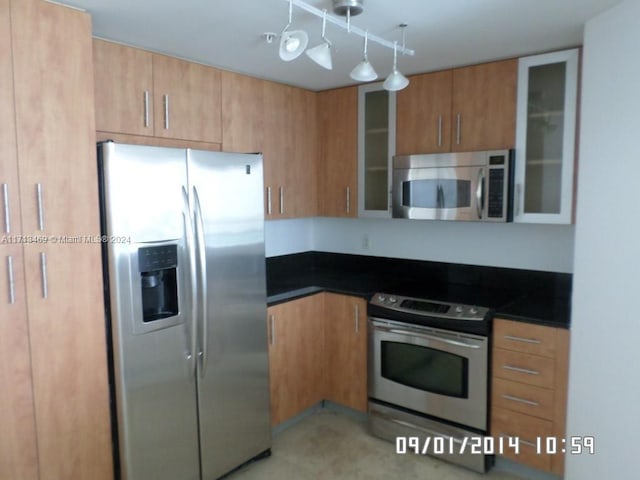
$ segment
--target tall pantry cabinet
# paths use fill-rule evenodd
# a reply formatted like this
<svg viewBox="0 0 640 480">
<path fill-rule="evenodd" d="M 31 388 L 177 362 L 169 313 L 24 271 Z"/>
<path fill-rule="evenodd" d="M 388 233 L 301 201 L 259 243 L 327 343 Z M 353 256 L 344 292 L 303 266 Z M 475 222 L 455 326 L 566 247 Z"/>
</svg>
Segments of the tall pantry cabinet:
<svg viewBox="0 0 640 480">
<path fill-rule="evenodd" d="M 0 133 L 2 156 L 0 163 L 1 238 L 0 245 L 0 361 L 0 478 L 55 480 L 113 479 L 101 269 L 100 244 L 95 242 L 99 232 L 92 63 L 91 24 L 88 14 L 40 0 L 0 0 L 0 40 L 5 47 L 0 53 L 0 107 L 4 113 Z M 84 241 L 72 242 L 73 237 Z"/>
</svg>

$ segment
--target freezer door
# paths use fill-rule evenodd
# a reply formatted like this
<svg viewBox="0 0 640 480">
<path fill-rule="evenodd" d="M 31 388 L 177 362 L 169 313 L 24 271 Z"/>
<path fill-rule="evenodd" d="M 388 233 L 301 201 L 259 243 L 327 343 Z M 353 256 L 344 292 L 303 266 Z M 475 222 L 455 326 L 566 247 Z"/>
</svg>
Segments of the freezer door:
<svg viewBox="0 0 640 480">
<path fill-rule="evenodd" d="M 199 300 L 204 318 L 199 318 L 200 344 L 198 383 L 202 478 L 208 480 L 217 478 L 269 448 L 271 444 L 269 406 L 265 263 L 263 205 L 263 176 L 261 155 L 254 155 L 193 151 L 188 152 L 188 174 L 198 248 L 199 275 L 204 288 Z"/>
<path fill-rule="evenodd" d="M 112 333 L 115 393 L 118 418 L 119 453 L 122 480 L 152 479 L 157 480 L 196 480 L 200 478 L 199 464 L 195 362 L 188 360 L 192 302 L 190 295 L 189 265 L 183 209 L 188 219 L 189 207 L 183 205 L 182 185 L 187 186 L 186 150 L 179 150 L 106 143 L 99 149 L 101 160 L 103 229 L 105 234 L 113 237 L 106 248 L 109 283 L 110 324 Z M 161 307 L 145 316 L 142 311 L 157 303 Z"/>
</svg>

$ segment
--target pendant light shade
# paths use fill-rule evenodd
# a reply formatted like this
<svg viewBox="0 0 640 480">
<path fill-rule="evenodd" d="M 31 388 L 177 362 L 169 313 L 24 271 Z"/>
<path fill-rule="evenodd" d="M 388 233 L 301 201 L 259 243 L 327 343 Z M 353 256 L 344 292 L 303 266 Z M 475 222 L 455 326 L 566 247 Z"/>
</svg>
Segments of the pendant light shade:
<svg viewBox="0 0 640 480">
<path fill-rule="evenodd" d="M 289 0 L 289 10 L 288 23 L 284 28 L 281 34 L 279 53 L 280 58 L 284 61 L 292 61 L 302 54 L 306 48 L 308 43 L 308 36 L 306 32 L 302 30 L 288 30 L 292 22 L 293 0 Z"/>
<path fill-rule="evenodd" d="M 362 61 L 351 71 L 350 76 L 353 80 L 366 82 L 376 80 L 378 76 L 370 62 L 369 63 L 367 54 L 368 36 L 368 32 L 365 32 L 364 43 L 364 57 Z"/>
<path fill-rule="evenodd" d="M 308 36 L 306 32 L 302 30 L 289 31 L 285 30 L 281 35 L 279 54 L 280 58 L 284 61 L 292 61 L 302 54 L 306 48 L 308 43 Z"/>
<path fill-rule="evenodd" d="M 321 34 L 323 42 L 321 44 L 306 51 L 307 56 L 319 65 L 328 70 L 332 70 L 331 43 L 325 38 L 326 26 L 326 9 L 323 13 L 322 34 Z"/>
<path fill-rule="evenodd" d="M 397 70 L 397 42 L 394 42 L 394 58 L 393 67 L 392 71 L 386 79 L 383 84 L 383 88 L 389 91 L 398 91 L 403 89 L 409 85 L 409 81 L 402 73 Z"/>
</svg>

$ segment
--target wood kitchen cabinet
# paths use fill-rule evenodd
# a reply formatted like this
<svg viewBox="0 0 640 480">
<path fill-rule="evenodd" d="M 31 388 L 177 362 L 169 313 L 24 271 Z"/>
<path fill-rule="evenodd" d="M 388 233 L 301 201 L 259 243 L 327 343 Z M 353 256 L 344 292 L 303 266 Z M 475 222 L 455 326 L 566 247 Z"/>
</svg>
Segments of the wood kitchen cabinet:
<svg viewBox="0 0 640 480">
<path fill-rule="evenodd" d="M 93 44 L 94 57 L 96 112 L 96 126 L 98 131 L 160 137 L 212 143 L 222 143 L 221 96 L 221 73 L 218 69 L 105 41 L 94 39 Z"/>
<path fill-rule="evenodd" d="M 330 293 L 324 293 L 324 313 L 323 311 L 325 334 L 326 382 L 326 399 L 366 413 L 367 409 L 367 332 L 366 301 L 360 298 Z"/>
<path fill-rule="evenodd" d="M 452 89 L 452 128 L 451 151 L 470 151 L 504 149 L 515 148 L 515 138 L 517 71 L 517 59 L 480 64 L 453 70 Z"/>
<path fill-rule="evenodd" d="M 358 163 L 357 155 L 358 101 L 358 92 L 357 87 L 340 88 L 317 93 L 318 113 L 318 173 L 318 210 L 320 216 L 341 217 L 357 217 L 358 209 L 357 181 Z"/>
<path fill-rule="evenodd" d="M 1 344 L 0 408 L 3 433 L 0 443 L 0 478 L 78 479 L 91 478 L 109 480 L 113 477 L 100 250 L 100 244 L 43 241 L 66 236 L 99 234 L 95 150 L 95 133 L 92 71 L 86 68 L 92 61 L 90 17 L 82 12 L 39 0 L 0 0 L 0 35 L 3 45 L 12 45 L 0 54 L 0 103 L 5 115 L 1 135 L 14 132 L 15 141 L 2 142 L 3 155 L 0 160 L 4 199 L 9 198 L 9 213 L 2 222 L 7 242 L 0 246 L 0 257 L 5 271 L 0 282 Z M 11 67 L 5 55 L 13 60 L 13 84 L 11 88 Z"/>
<path fill-rule="evenodd" d="M 256 78 L 231 72 L 222 71 L 221 75 L 222 85 L 222 143 L 224 151 L 230 152 L 247 153 L 263 152 L 266 122 L 264 97 L 265 91 L 263 87 L 264 81 Z"/>
<path fill-rule="evenodd" d="M 514 148 L 515 137 L 517 71 L 517 58 L 449 70 L 412 76 L 409 86 L 397 94 L 397 154 L 415 154 L 457 151 L 471 151 Z"/>
<path fill-rule="evenodd" d="M 268 308 L 270 389 L 271 407 L 271 420 L 273 425 L 280 424 L 322 400 L 325 392 L 324 369 L 324 331 L 322 319 L 318 314 L 322 305 L 322 295 L 314 295 L 273 306 Z"/>
<path fill-rule="evenodd" d="M 410 85 L 397 93 L 397 117 L 396 150 L 398 155 L 446 152 L 451 151 L 451 124 L 452 70 L 411 76 Z"/>
<path fill-rule="evenodd" d="M 558 440 L 558 452 L 562 447 L 560 440 L 565 438 L 566 409 L 568 381 L 569 330 L 500 319 L 495 319 L 494 324 L 492 362 L 492 380 L 491 433 L 493 437 L 505 436 L 518 437 L 520 441 L 520 451 L 517 456 L 512 449 L 506 449 L 504 455 L 518 462 L 561 476 L 564 471 L 564 454 L 539 454 L 535 448 L 537 436 L 545 439 L 553 436 Z"/>
</svg>

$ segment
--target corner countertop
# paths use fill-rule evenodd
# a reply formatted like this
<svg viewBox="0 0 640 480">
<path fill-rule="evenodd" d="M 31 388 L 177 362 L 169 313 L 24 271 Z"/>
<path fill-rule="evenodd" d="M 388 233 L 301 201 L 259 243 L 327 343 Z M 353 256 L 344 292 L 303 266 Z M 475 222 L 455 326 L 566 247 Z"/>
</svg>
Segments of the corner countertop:
<svg viewBox="0 0 640 480">
<path fill-rule="evenodd" d="M 451 264 L 432 262 L 316 252 L 306 253 L 267 258 L 267 301 L 269 306 L 325 291 L 362 297 L 368 300 L 375 292 L 381 292 L 484 306 L 492 309 L 495 317 L 555 327 L 570 328 L 570 307 L 571 275 L 544 272 Z"/>
</svg>

